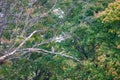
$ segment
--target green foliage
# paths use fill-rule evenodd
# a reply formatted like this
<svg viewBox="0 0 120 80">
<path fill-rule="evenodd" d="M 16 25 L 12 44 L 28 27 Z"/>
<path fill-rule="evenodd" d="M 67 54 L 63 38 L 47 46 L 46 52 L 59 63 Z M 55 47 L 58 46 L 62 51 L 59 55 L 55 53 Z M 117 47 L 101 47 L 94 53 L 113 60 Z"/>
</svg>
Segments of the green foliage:
<svg viewBox="0 0 120 80">
<path fill-rule="evenodd" d="M 103 22 L 107 22 L 110 23 L 114 21 L 119 21 L 120 19 L 119 20 L 120 16 L 120 11 L 119 13 L 120 9 L 120 4 L 119 0 L 117 2 L 117 0 L 114 2 L 109 4 L 108 7 L 109 8 L 105 8 L 107 9 L 103 12 L 104 20 L 103 18 Z"/>
<path fill-rule="evenodd" d="M 80 60 L 80 62 L 67 58 L 63 56 L 47 53 L 41 51 L 39 52 L 27 52 L 27 53 L 20 56 L 22 52 L 12 56 L 16 58 L 5 60 L 3 65 L 0 66 L 0 79 L 8 80 L 65 80 L 118 80 L 120 79 L 119 74 L 120 76 L 120 54 L 119 56 L 120 50 L 120 31 L 119 24 L 120 26 L 119 20 L 120 22 L 119 9 L 119 0 L 113 1 L 115 0 L 87 0 L 83 1 L 77 0 L 59 0 L 55 8 L 59 8 L 63 10 L 65 13 L 65 18 L 61 19 L 54 15 L 52 12 L 48 14 L 34 25 L 32 26 L 22 22 L 19 24 L 11 24 L 9 25 L 10 27 L 5 28 L 4 32 L 3 37 L 9 40 L 13 40 L 9 47 L 15 42 L 15 46 L 13 47 L 17 47 L 32 31 L 37 30 L 43 30 L 44 32 L 33 35 L 24 45 L 21 49 L 32 48 L 34 44 L 38 44 L 45 41 L 50 41 L 51 39 L 60 35 L 64 35 L 68 34 L 71 36 L 70 38 L 60 42 L 55 42 L 55 41 L 47 43 L 43 45 L 39 45 L 38 48 L 46 50 L 51 51 L 51 47 L 53 46 L 55 50 L 55 52 L 60 52 L 64 51 L 65 52 L 60 54 L 64 54 L 72 56 Z M 49 10 L 53 4 L 54 4 L 55 0 L 38 0 L 33 6 L 33 8 L 26 7 L 27 5 L 28 0 L 24 1 L 25 0 L 21 0 L 22 4 L 27 10 L 24 10 L 25 14 L 30 11 L 34 11 L 30 14 L 30 18 L 38 16 L 38 14 L 43 13 Z M 12 31 L 16 32 L 13 34 L 20 34 L 24 29 L 24 25 L 29 29 L 25 32 L 24 36 L 23 34 L 19 36 L 17 35 L 10 37 L 10 35 Z M 5 44 L 4 46 L 2 45 L 3 49 L 2 51 L 8 49 L 9 52 L 9 48 L 5 46 L 9 44 Z M 19 13 L 19 12 L 18 8 L 20 4 L 19 4 L 14 11 L 14 12 Z M 38 11 L 35 7 L 34 9 L 35 6 L 40 7 L 40 11 Z M 72 6 L 73 8 L 69 11 L 71 12 L 67 13 L 71 7 Z M 13 29 L 17 27 L 15 26 L 19 27 L 14 31 L 15 30 Z M 37 15 L 33 13 L 38 12 Z M 12 18 L 8 18 L 9 21 Z M 53 26 L 54 24 L 55 22 L 55 26 Z M 57 22 L 62 21 L 59 23 Z M 24 22 L 24 17 L 23 20 Z"/>
</svg>

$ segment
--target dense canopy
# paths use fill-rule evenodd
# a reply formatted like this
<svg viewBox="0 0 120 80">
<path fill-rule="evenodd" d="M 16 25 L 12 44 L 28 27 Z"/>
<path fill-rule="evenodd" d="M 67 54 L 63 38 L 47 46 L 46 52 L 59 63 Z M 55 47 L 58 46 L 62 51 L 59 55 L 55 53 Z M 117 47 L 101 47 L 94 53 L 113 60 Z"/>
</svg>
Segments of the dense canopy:
<svg viewBox="0 0 120 80">
<path fill-rule="evenodd" d="M 0 80 L 120 80 L 120 25 L 120 0 L 0 0 Z"/>
</svg>

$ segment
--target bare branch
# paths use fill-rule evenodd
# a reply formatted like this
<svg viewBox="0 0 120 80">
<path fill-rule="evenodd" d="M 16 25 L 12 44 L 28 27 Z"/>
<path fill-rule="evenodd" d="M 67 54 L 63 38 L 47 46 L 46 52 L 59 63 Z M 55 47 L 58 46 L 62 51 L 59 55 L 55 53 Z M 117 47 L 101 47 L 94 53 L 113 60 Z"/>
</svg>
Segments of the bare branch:
<svg viewBox="0 0 120 80">
<path fill-rule="evenodd" d="M 45 54 L 49 54 L 53 55 L 52 51 L 50 51 L 38 48 L 25 48 L 27 49 L 18 50 L 21 52 L 25 52 L 26 50 L 27 54 L 29 52 L 41 52 Z M 68 55 L 65 54 L 64 51 L 62 52 L 56 52 L 53 54 L 60 56 L 68 58 L 74 60 L 78 62 L 82 62 L 80 60 L 72 56 Z"/>
<path fill-rule="evenodd" d="M 33 19 L 29 20 L 28 24 L 29 23 L 30 23 L 32 27 L 38 20 L 39 20 L 44 17 L 48 14 L 54 9 L 56 5 L 58 0 L 56 0 L 54 4 L 51 9 L 44 13 L 38 16 Z"/>
<path fill-rule="evenodd" d="M 16 49 L 11 52 L 4 55 L 0 57 L 0 61 L 2 61 L 8 57 L 16 53 L 16 51 L 18 51 L 26 42 L 27 41 L 36 33 L 39 32 L 44 32 L 41 30 L 36 30 L 34 31 L 21 43 Z"/>
</svg>

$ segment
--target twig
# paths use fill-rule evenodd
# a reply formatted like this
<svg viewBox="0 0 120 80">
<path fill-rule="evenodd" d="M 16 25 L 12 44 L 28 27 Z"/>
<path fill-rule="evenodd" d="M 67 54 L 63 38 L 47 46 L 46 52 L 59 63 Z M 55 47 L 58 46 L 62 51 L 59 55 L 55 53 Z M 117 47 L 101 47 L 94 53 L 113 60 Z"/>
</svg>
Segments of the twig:
<svg viewBox="0 0 120 80">
<path fill-rule="evenodd" d="M 51 9 L 50 9 L 46 12 L 41 15 L 36 17 L 36 18 L 29 20 L 28 23 L 30 23 L 31 27 L 32 26 L 39 20 L 44 17 L 52 11 L 55 7 L 58 1 L 59 0 L 56 0 L 54 4 Z"/>
<path fill-rule="evenodd" d="M 36 33 L 39 32 L 41 32 L 41 30 L 36 30 L 34 31 L 21 43 L 16 49 L 11 52 L 4 55 L 0 57 L 0 61 L 2 61 L 12 55 L 16 53 L 16 51 L 18 51 L 26 42 L 27 41 Z"/>
</svg>

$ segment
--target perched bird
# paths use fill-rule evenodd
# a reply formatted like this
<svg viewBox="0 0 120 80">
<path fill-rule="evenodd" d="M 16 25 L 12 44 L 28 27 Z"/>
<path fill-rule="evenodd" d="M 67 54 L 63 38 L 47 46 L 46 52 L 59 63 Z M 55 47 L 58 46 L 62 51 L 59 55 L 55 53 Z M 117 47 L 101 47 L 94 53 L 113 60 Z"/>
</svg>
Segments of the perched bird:
<svg viewBox="0 0 120 80">
<path fill-rule="evenodd" d="M 55 50 L 53 46 L 51 48 L 52 54 L 56 53 L 55 52 Z"/>
</svg>

